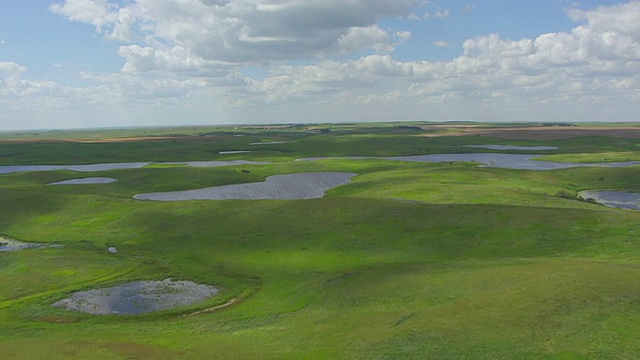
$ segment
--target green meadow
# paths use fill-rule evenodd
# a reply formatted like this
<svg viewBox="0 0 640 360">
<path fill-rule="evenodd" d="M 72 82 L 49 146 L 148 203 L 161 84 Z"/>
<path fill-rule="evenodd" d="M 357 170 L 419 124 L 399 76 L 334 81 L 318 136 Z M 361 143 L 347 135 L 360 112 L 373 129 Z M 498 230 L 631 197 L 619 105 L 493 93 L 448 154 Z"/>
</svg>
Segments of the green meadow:
<svg viewBox="0 0 640 360">
<path fill-rule="evenodd" d="M 195 168 L 182 165 L 156 164 L 144 168 L 83 173 L 55 171 L 0 174 L 0 235 L 23 241 L 63 246 L 0 253 L 0 354 L 7 359 L 476 359 L 627 359 L 640 358 L 640 212 L 606 207 L 574 198 L 579 190 L 590 189 L 640 190 L 640 167 L 588 167 L 541 171 L 503 169 L 459 162 L 422 163 L 369 159 L 326 159 L 318 161 L 292 161 L 302 157 L 379 156 L 495 152 L 463 145 L 499 144 L 503 145 L 558 146 L 558 150 L 532 151 L 550 161 L 585 162 L 640 160 L 640 140 L 581 136 L 563 140 L 510 140 L 481 136 L 424 137 L 421 132 L 388 123 L 279 127 L 139 129 L 42 133 L 3 134 L 0 143 L 0 165 L 81 164 L 145 161 L 248 160 L 271 162 L 264 165 L 239 165 L 211 168 Z M 141 315 L 92 315 L 55 308 L 51 304 L 78 291 L 112 286 L 136 280 L 160 280 L 168 278 L 215 285 L 224 289 L 219 295 L 197 305 Z M 324 198 L 307 200 L 237 200 L 158 202 L 133 200 L 134 194 L 263 181 L 267 176 L 312 171 L 341 171 L 358 173 L 351 183 L 329 190 Z M 47 186 L 51 182 L 84 177 L 112 177 L 119 180 L 109 184 Z M 67 141 L 140 136 L 173 137 L 148 140 L 92 142 Z M 252 151 L 220 156 L 220 151 Z M 249 143 L 273 141 L 286 143 L 253 145 Z M 116 254 L 106 251 L 110 245 L 119 248 Z"/>
</svg>

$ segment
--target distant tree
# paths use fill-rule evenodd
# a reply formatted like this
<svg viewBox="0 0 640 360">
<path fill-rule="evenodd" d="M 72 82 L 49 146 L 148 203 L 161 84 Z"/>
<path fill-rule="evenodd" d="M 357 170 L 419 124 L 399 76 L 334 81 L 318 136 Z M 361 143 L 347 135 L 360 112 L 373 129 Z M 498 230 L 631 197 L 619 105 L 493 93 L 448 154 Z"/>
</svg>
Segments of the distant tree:
<svg viewBox="0 0 640 360">
<path fill-rule="evenodd" d="M 396 128 L 402 130 L 403 130 L 422 131 L 423 129 L 417 126 L 398 125 L 397 125 Z"/>
<path fill-rule="evenodd" d="M 560 126 L 569 127 L 573 127 L 577 126 L 575 124 L 565 123 L 556 122 L 553 122 L 549 123 L 543 123 L 542 126 Z"/>
</svg>

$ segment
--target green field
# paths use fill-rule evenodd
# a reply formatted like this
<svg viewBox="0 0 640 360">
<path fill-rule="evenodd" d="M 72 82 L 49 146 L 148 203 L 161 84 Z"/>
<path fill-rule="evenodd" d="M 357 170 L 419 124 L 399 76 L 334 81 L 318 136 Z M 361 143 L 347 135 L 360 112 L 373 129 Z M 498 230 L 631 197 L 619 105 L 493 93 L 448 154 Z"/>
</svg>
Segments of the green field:
<svg viewBox="0 0 640 360">
<path fill-rule="evenodd" d="M 332 159 L 300 163 L 292 160 L 312 156 L 389 156 L 493 151 L 464 147 L 471 144 L 552 145 L 560 149 L 540 152 L 548 160 L 571 162 L 640 160 L 640 140 L 598 137 L 579 137 L 562 140 L 510 140 L 481 136 L 423 137 L 419 131 L 387 124 L 258 127 L 143 129 L 3 134 L 0 143 L 0 165 L 71 164 L 142 161 L 255 160 L 271 164 L 200 168 L 164 164 L 135 169 L 82 173 L 67 171 L 28 172 L 0 175 L 0 234 L 22 241 L 65 245 L 60 248 L 32 249 L 0 253 L 0 354 L 7 359 L 137 359 L 141 358 L 248 359 L 518 359 L 640 358 L 640 212 L 605 207 L 573 198 L 580 189 L 616 189 L 640 192 L 640 167 L 608 168 L 590 167 L 545 171 L 530 171 L 480 167 L 473 163 L 419 163 L 369 159 L 362 160 Z M 158 280 L 170 278 L 222 286 L 221 294 L 200 305 L 137 316 L 96 316 L 52 308 L 50 304 L 74 292 L 139 280 Z M 131 199 L 136 193 L 193 189 L 210 186 L 262 181 L 266 176 L 308 171 L 342 171 L 359 173 L 352 183 L 330 190 L 323 199 L 297 200 L 150 202 Z M 46 186 L 49 182 L 95 176 L 118 178 L 111 184 Z M 177 137 L 152 140 L 76 142 L 66 140 L 109 139 L 139 136 Z M 235 303 L 219 310 L 199 312 L 231 301 Z M 283 144 L 248 145 L 260 141 L 287 141 Z M 249 153 L 219 155 L 229 150 L 245 150 Z M 119 247 L 117 255 L 106 251 L 112 245 Z"/>
</svg>

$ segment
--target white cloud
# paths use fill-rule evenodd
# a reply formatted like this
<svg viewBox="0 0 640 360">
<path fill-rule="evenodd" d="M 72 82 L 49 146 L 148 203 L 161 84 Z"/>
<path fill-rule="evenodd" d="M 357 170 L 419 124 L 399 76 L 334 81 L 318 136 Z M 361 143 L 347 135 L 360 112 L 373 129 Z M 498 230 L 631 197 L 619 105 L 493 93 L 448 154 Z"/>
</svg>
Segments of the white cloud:
<svg viewBox="0 0 640 360">
<path fill-rule="evenodd" d="M 615 32 L 621 34 L 633 36 L 635 40 L 640 40 L 640 1 L 629 1 L 631 2 L 618 4 L 610 6 L 601 6 L 595 9 L 587 11 L 573 8 L 568 11 L 569 16 L 575 21 L 587 21 L 589 29 L 599 33 Z"/>
<path fill-rule="evenodd" d="M 11 62 L 0 62 L 0 106 L 9 109 L 21 109 L 38 108 L 42 110 L 51 109 L 98 106 L 122 106 L 141 105 L 140 99 L 148 106 L 153 104 L 166 103 L 168 99 L 177 102 L 191 93 L 208 86 L 207 80 L 191 79 L 181 81 L 169 79 L 147 79 L 125 74 L 117 74 L 101 75 L 82 71 L 79 76 L 93 85 L 80 87 L 64 86 L 52 81 L 34 81 L 23 78 L 22 74 L 27 70 L 24 66 Z"/>
<path fill-rule="evenodd" d="M 346 33 L 338 40 L 338 45 L 343 52 L 348 53 L 370 48 L 380 53 L 387 52 L 392 52 L 396 47 L 400 45 L 411 37 L 411 32 L 396 32 L 393 34 L 381 29 L 376 25 L 364 28 L 360 27 L 349 28 Z"/>
<path fill-rule="evenodd" d="M 118 21 L 117 4 L 111 3 L 107 0 L 67 0 L 63 3 L 50 5 L 51 11 L 67 17 L 72 21 L 89 23 L 95 26 L 97 32 L 102 32 L 103 27 L 112 25 Z"/>
<path fill-rule="evenodd" d="M 435 45 L 439 47 L 449 47 L 450 45 L 449 43 L 443 40 L 437 40 L 439 41 L 435 41 L 434 44 Z"/>
<path fill-rule="evenodd" d="M 54 108 L 62 106 L 68 101 L 67 97 L 72 100 L 73 96 L 71 89 L 62 87 L 54 82 L 48 81 L 32 81 L 22 78 L 22 74 L 27 70 L 25 67 L 13 62 L 0 62 L 0 107 L 7 109 L 32 109 L 37 107 L 50 108 Z"/>
<path fill-rule="evenodd" d="M 425 18 L 445 18 L 449 17 L 450 13 L 448 9 L 447 11 L 446 9 L 442 11 L 436 11 L 431 13 L 429 12 L 425 13 Z"/>
<path fill-rule="evenodd" d="M 577 22 L 572 31 L 542 34 L 533 38 L 507 39 L 497 34 L 478 36 L 464 42 L 457 57 L 447 61 L 398 61 L 392 52 L 412 35 L 408 32 L 381 28 L 378 20 L 383 17 L 409 17 L 414 1 L 262 0 L 131 0 L 122 5 L 101 1 L 68 0 L 50 8 L 72 20 L 93 24 L 106 38 L 122 43 L 118 52 L 125 64 L 119 74 L 82 73 L 81 78 L 90 86 L 76 87 L 25 79 L 26 68 L 13 62 L 0 62 L 0 106 L 7 108 L 74 109 L 78 108 L 159 109 L 191 109 L 220 103 L 233 115 L 253 120 L 256 114 L 271 114 L 279 121 L 311 120 L 388 119 L 506 119 L 540 120 L 547 115 L 559 119 L 588 119 L 597 116 L 619 120 L 637 114 L 640 95 L 640 0 L 588 10 L 570 9 L 567 14 Z M 267 74 L 251 78 L 241 72 L 244 65 L 269 68 Z M 438 40 L 435 46 L 449 46 L 445 40 Z"/>
<path fill-rule="evenodd" d="M 134 27 L 136 19 L 135 15 L 131 9 L 127 8 L 123 8 L 118 11 L 118 19 L 115 23 L 111 32 L 107 37 L 110 39 L 123 42 L 127 42 L 132 41 L 135 37 L 134 31 Z"/>
<path fill-rule="evenodd" d="M 353 62 L 354 70 L 363 73 L 369 73 L 381 76 L 410 77 L 413 76 L 413 66 L 409 63 L 400 62 L 393 60 L 391 56 L 387 55 L 373 55 L 361 58 Z"/>
<path fill-rule="evenodd" d="M 26 67 L 25 67 L 13 62 L 8 62 L 4 61 L 6 62 L 0 62 L 0 78 L 5 78 L 18 76 L 23 72 L 27 70 Z"/>
<path fill-rule="evenodd" d="M 584 18 L 588 23 L 575 27 L 571 32 L 543 34 L 534 39 L 508 40 L 492 34 L 464 41 L 462 55 L 450 61 L 435 62 L 419 61 L 400 62 L 389 55 L 373 55 L 342 63 L 329 63 L 297 68 L 281 68 L 276 78 L 267 78 L 265 82 L 280 81 L 271 86 L 252 93 L 254 97 L 274 96 L 273 92 L 280 91 L 277 96 L 283 102 L 288 98 L 297 101 L 319 102 L 318 97 L 295 97 L 310 91 L 305 85 L 320 83 L 312 79 L 329 75 L 340 78 L 327 87 L 328 81 L 313 90 L 317 94 L 324 93 L 323 99 L 341 103 L 352 101 L 359 104 L 381 102 L 407 103 L 428 106 L 468 103 L 464 107 L 471 112 L 476 104 L 488 114 L 515 114 L 519 111 L 541 112 L 541 105 L 545 110 L 560 109 L 571 111 L 567 104 L 574 103 L 587 108 L 612 102 L 634 103 L 640 95 L 640 60 L 639 43 L 634 39 L 640 32 L 634 29 L 634 24 L 627 26 L 591 27 L 590 19 L 599 17 L 598 10 L 615 17 L 613 10 L 621 12 L 640 11 L 624 6 L 616 6 L 596 9 Z M 504 110 L 489 112 L 492 105 Z"/>
</svg>

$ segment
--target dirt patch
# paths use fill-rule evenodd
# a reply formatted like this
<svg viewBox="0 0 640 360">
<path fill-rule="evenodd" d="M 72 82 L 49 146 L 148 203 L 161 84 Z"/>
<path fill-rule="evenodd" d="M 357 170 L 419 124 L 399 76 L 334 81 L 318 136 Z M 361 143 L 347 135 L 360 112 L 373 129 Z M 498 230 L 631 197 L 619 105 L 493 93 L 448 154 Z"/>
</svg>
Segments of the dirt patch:
<svg viewBox="0 0 640 360">
<path fill-rule="evenodd" d="M 57 302 L 51 305 L 68 310 L 88 313 L 96 315 L 121 314 L 141 314 L 192 305 L 206 300 L 218 294 L 220 289 L 213 286 L 199 284 L 189 281 L 174 281 L 170 279 L 159 281 L 142 281 L 126 283 L 115 287 L 78 292 L 67 298 Z"/>
<path fill-rule="evenodd" d="M 97 135 L 95 139 L 90 138 L 74 139 L 35 138 L 19 139 L 12 139 L 8 138 L 0 139 L 0 143 L 23 143 L 46 142 L 52 143 L 53 142 L 63 142 L 86 143 L 105 143 L 128 142 L 159 141 L 209 141 L 219 139 L 227 139 L 233 137 L 230 135 L 195 135 L 193 136 L 150 136 L 134 137 L 112 138 L 100 138 Z"/>
<path fill-rule="evenodd" d="M 201 314 L 214 312 L 228 307 L 237 303 L 241 301 L 241 299 L 239 298 L 232 298 L 232 299 L 223 304 L 209 308 L 191 313 L 186 315 L 189 316 L 194 316 L 201 315 Z"/>
<path fill-rule="evenodd" d="M 435 130 L 433 132 L 417 135 L 418 136 L 434 137 L 453 136 L 485 136 L 502 138 L 512 140 L 553 140 L 566 139 L 578 137 L 596 136 L 605 137 L 640 139 L 640 127 L 565 127 L 561 126 L 535 127 L 485 127 L 469 125 L 459 126 L 435 126 L 423 126 L 423 130 Z"/>
</svg>

